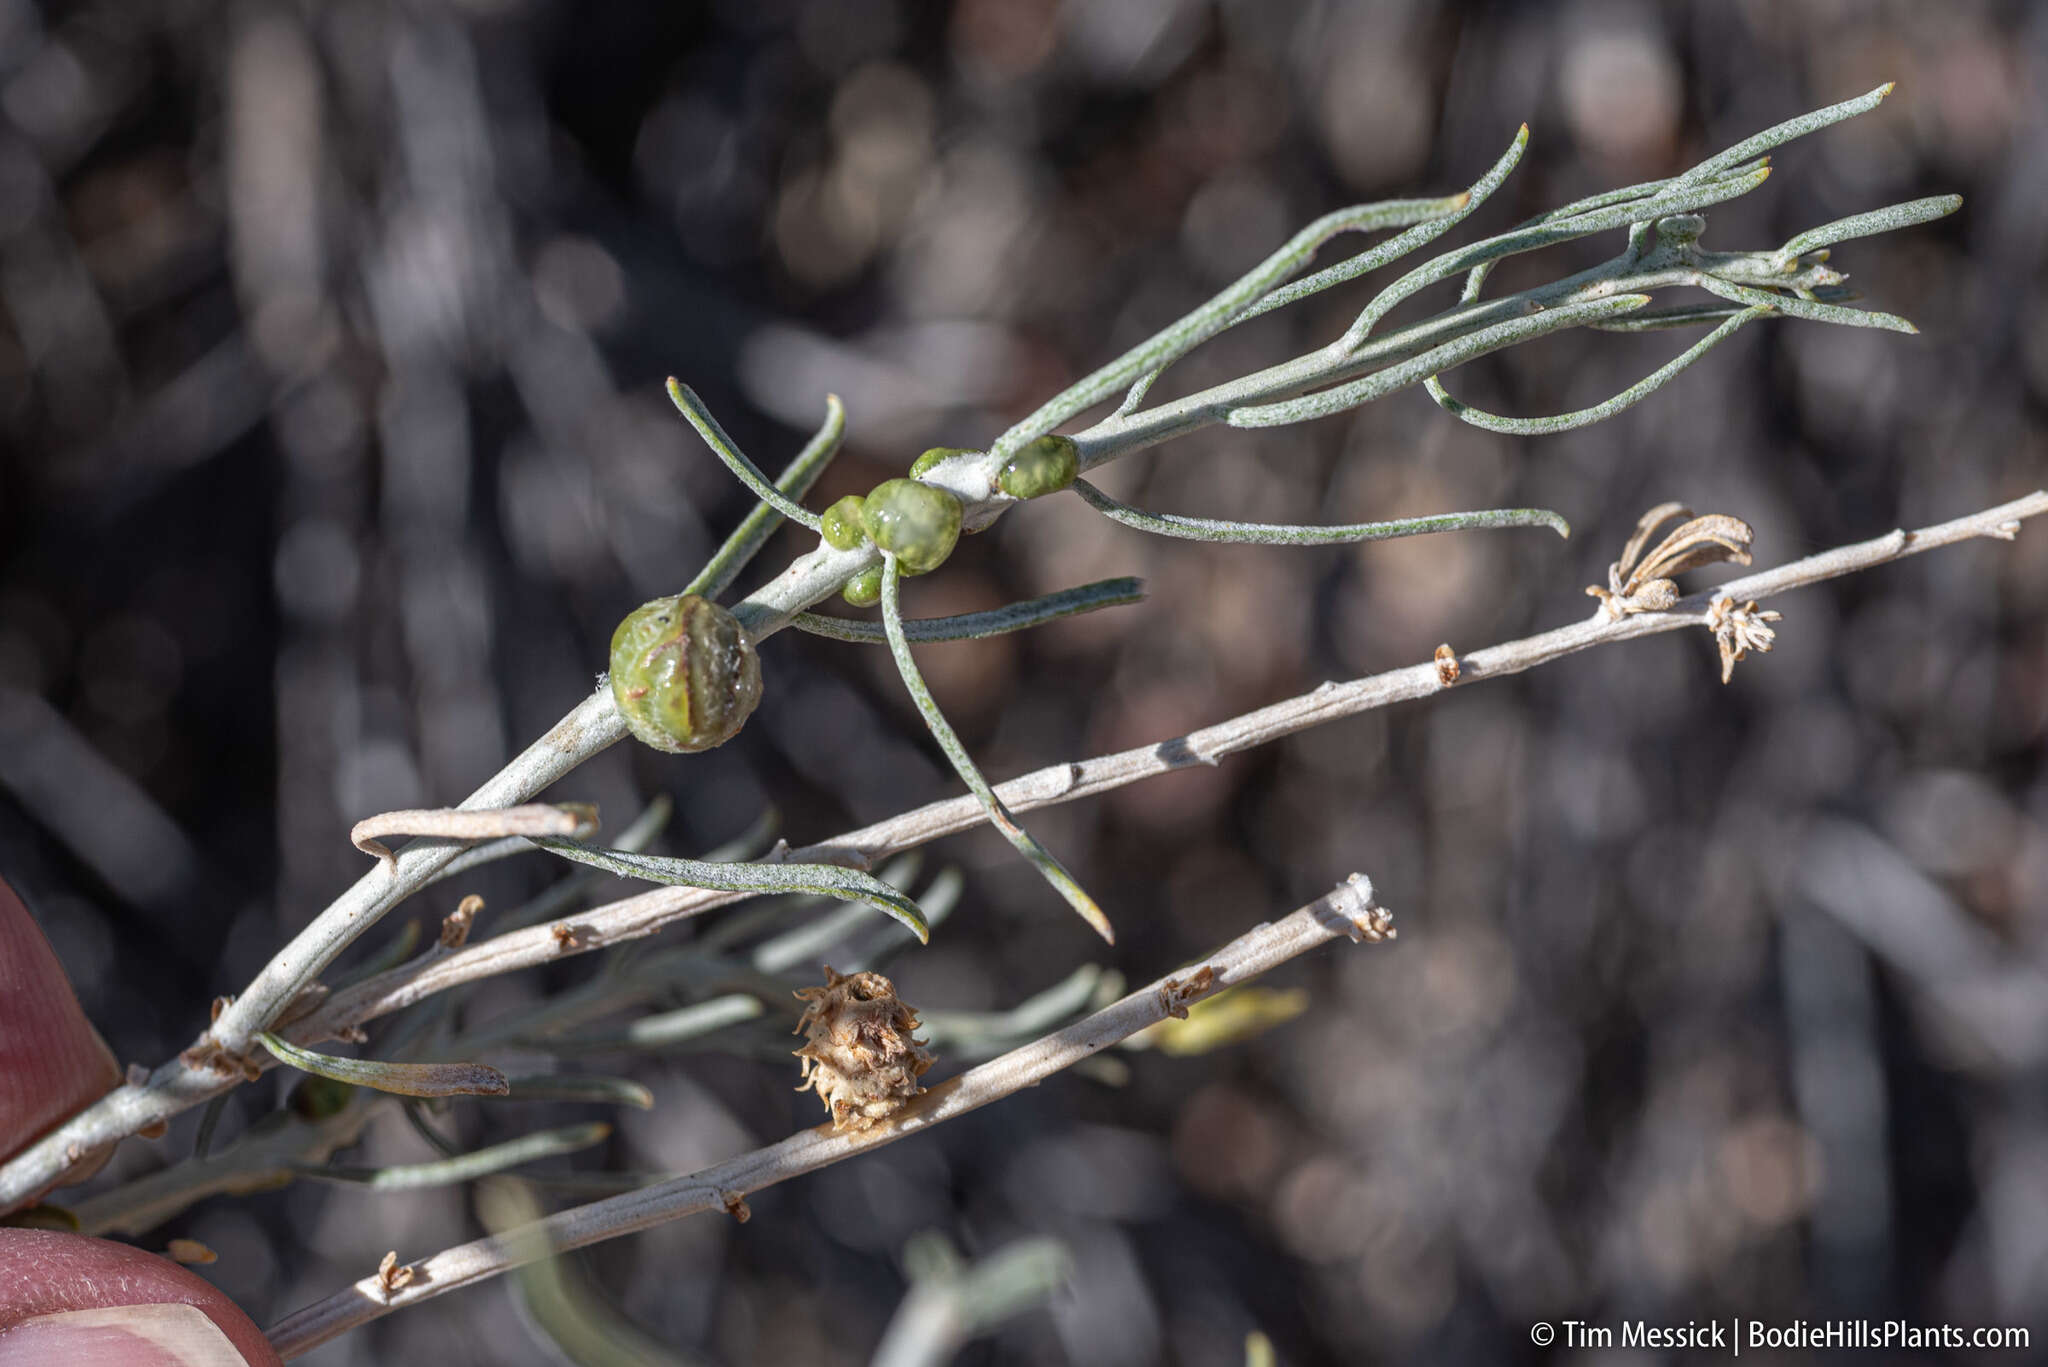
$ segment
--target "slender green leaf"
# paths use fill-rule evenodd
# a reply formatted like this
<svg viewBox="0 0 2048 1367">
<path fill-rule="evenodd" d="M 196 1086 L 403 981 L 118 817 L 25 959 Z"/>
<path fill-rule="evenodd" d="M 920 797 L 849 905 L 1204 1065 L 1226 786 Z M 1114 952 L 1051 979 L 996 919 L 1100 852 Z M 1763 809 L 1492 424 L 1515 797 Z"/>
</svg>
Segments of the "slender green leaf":
<svg viewBox="0 0 2048 1367">
<path fill-rule="evenodd" d="M 1495 528 L 1546 527 L 1568 538 L 1570 527 L 1558 513 L 1539 509 L 1508 509 L 1442 514 L 1379 522 L 1343 525 L 1297 525 L 1254 523 L 1149 512 L 1131 507 L 1108 496 L 1083 479 L 1075 481 L 1074 490 L 1097 511 L 1126 526 L 1168 537 L 1235 544 L 1310 546 L 1357 543 L 1449 531 Z"/>
<path fill-rule="evenodd" d="M 1462 195 L 1439 201 L 1417 202 L 1435 207 L 1456 205 L 1447 212 L 1436 213 L 1396 236 L 1308 276 L 1270 291 L 1226 321 L 1218 332 L 1372 272 L 1438 238 L 1482 206 L 1518 164 L 1526 148 L 1529 132 L 1525 123 L 1497 163 Z M 1116 413 L 1118 417 L 1132 414 L 1175 358 L 1170 358 L 1136 379 Z"/>
<path fill-rule="evenodd" d="M 1769 309 L 1750 307 L 1728 317 L 1716 330 L 1649 376 L 1602 403 L 1570 413 L 1540 418 L 1517 418 L 1494 415 L 1471 407 L 1449 395 L 1435 375 L 1424 381 L 1428 393 L 1441 407 L 1466 423 L 1490 431 L 1519 435 L 1547 435 L 1570 430 L 1609 418 L 1654 393 L 1746 324 L 1769 314 Z"/>
<path fill-rule="evenodd" d="M 984 778 L 931 695 L 912 657 L 901 614 L 900 599 L 901 568 L 895 556 L 885 554 L 882 593 L 882 610 L 892 655 L 915 705 L 960 777 L 980 800 L 992 823 L 1106 942 L 1114 943 L 1114 931 L 1102 909 L 1053 855 L 1016 821 Z"/>
<path fill-rule="evenodd" d="M 1230 409 L 1225 419 L 1231 426 L 1246 428 L 1278 426 L 1315 419 L 1357 407 L 1490 352 L 1571 327 L 1585 325 L 1638 310 L 1650 302 L 1650 295 L 1634 293 L 1557 306 L 1539 313 L 1511 319 L 1479 329 L 1362 378 L 1293 399 Z"/>
<path fill-rule="evenodd" d="M 714 600 L 722 596 L 783 521 L 783 514 L 765 501 L 754 508 L 685 589 L 685 593 L 698 594 Z M 823 425 L 783 472 L 775 487 L 790 499 L 801 501 L 837 454 L 844 435 L 845 410 L 837 394 L 827 394 L 827 413 Z"/>
<path fill-rule="evenodd" d="M 509 1089 L 504 1075 L 495 1068 L 472 1062 L 405 1063 L 341 1057 L 323 1054 L 292 1044 L 265 1030 L 256 1036 L 268 1051 L 281 1062 L 316 1076 L 395 1094 L 420 1097 L 456 1095 L 502 1095 Z"/>
<path fill-rule="evenodd" d="M 986 638 L 1034 627 L 1060 618 L 1142 601 L 1144 595 L 1142 580 L 1130 576 L 1103 580 L 985 611 L 934 618 L 904 619 L 905 636 L 915 642 L 948 641 Z M 792 626 L 810 633 L 855 643 L 887 644 L 887 633 L 880 623 L 801 612 L 791 619 Z"/>
<path fill-rule="evenodd" d="M 1301 230 L 1284 246 L 1207 303 L 1055 396 L 1000 436 L 989 452 L 999 461 L 1013 455 L 1021 446 L 1121 390 L 1147 372 L 1159 370 L 1223 329 L 1237 316 L 1303 267 L 1326 241 L 1343 233 L 1374 230 L 1452 216 L 1467 206 L 1467 194 L 1437 200 L 1397 201 L 1354 206 L 1328 214 Z"/>
<path fill-rule="evenodd" d="M 733 992 L 666 1012 L 644 1016 L 633 1021 L 623 1029 L 553 1037 L 533 1042 L 534 1046 L 553 1054 L 578 1054 L 671 1049 L 736 1024 L 759 1018 L 765 1010 L 759 998 L 751 993 Z"/>
<path fill-rule="evenodd" d="M 612 1133 L 610 1123 L 592 1122 L 533 1133 L 452 1157 L 424 1163 L 378 1167 L 305 1164 L 292 1164 L 290 1170 L 301 1177 L 361 1186 L 384 1191 L 413 1190 L 458 1184 L 543 1158 L 579 1151 L 603 1142 Z"/>
<path fill-rule="evenodd" d="M 667 380 L 667 391 L 673 403 L 727 467 L 763 502 L 785 517 L 795 521 L 815 532 L 820 529 L 821 519 L 792 500 L 768 481 L 766 476 L 738 448 L 693 390 L 671 377 Z"/>
<path fill-rule="evenodd" d="M 1789 317 L 1848 326 L 1897 331 L 1908 334 L 1918 334 L 1918 329 L 1909 321 L 1893 314 L 1872 310 L 1859 310 L 1741 285 L 1707 276 L 1699 281 L 1700 286 L 1709 292 L 1731 301 L 1780 313 Z"/>
<path fill-rule="evenodd" d="M 1336 345 L 1338 350 L 1351 351 L 1362 345 L 1375 325 L 1397 305 L 1428 286 L 1472 270 L 1476 266 L 1610 230 L 1626 228 L 1637 222 L 1693 211 L 1749 193 L 1769 177 L 1768 166 L 1747 174 L 1699 181 L 1684 181 L 1651 201 L 1628 203 L 1500 235 L 1444 254 L 1410 271 L 1375 297 Z"/>
<path fill-rule="evenodd" d="M 1709 179 L 1786 143 L 1875 109 L 1893 89 L 1895 82 L 1887 83 L 1863 95 L 1783 122 L 1737 143 L 1694 167 L 1679 179 L 1689 181 Z"/>
<path fill-rule="evenodd" d="M 875 920 L 869 908 L 850 904 L 761 943 L 750 954 L 750 964 L 759 971 L 778 974 L 805 964 L 846 963 L 848 973 L 870 967 L 904 945 L 899 932 L 888 926 L 879 927 L 880 943 L 862 934 Z M 918 899 L 931 925 L 938 926 L 954 910 L 965 888 L 964 878 L 956 868 L 942 869 Z"/>
<path fill-rule="evenodd" d="M 641 1083 L 628 1079 L 598 1075 L 553 1073 L 509 1077 L 510 1092 L 502 1099 L 513 1101 L 548 1101 L 593 1102 L 623 1105 L 645 1110 L 653 1108 L 654 1098 L 652 1091 Z"/>
<path fill-rule="evenodd" d="M 555 838 L 540 837 L 534 843 L 565 858 L 627 876 L 665 884 L 744 893 L 802 893 L 868 903 L 901 921 L 922 941 L 928 940 L 928 925 L 916 902 L 865 872 L 824 864 L 712 862 L 637 854 L 619 850 L 588 847 Z"/>
<path fill-rule="evenodd" d="M 1911 227 L 1947 216 L 1961 207 L 1962 196 L 1950 194 L 1897 204 L 1836 220 L 1801 233 L 1788 241 L 1776 255 L 1787 267 L 1801 255 L 1845 241 Z"/>
</svg>

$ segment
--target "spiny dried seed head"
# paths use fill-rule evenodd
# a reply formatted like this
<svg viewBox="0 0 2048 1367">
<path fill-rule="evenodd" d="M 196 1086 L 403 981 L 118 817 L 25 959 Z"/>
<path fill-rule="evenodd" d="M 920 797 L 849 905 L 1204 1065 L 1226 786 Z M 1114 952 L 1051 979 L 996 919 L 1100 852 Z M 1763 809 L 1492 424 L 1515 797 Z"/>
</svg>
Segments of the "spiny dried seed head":
<svg viewBox="0 0 2048 1367">
<path fill-rule="evenodd" d="M 808 1004 L 795 1030 L 805 1035 L 805 1045 L 794 1053 L 802 1060 L 802 1083 L 797 1090 L 815 1089 L 830 1114 L 835 1130 L 863 1130 L 894 1115 L 923 1090 L 917 1081 L 937 1059 L 914 1034 L 919 1025 L 916 1012 L 898 998 L 891 980 L 871 970 L 844 976 L 825 965 L 826 985 L 797 990 L 794 995 Z"/>
</svg>

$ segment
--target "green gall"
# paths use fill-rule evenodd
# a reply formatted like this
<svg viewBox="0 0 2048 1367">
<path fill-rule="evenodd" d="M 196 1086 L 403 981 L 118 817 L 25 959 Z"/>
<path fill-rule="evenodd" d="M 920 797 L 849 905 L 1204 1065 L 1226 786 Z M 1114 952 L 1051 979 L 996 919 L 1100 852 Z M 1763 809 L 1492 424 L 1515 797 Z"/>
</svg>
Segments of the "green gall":
<svg viewBox="0 0 2048 1367">
<path fill-rule="evenodd" d="M 919 575 L 930 572 L 946 560 L 958 540 L 963 513 L 961 502 L 950 492 L 911 479 L 900 478 L 882 482 L 867 495 L 863 510 L 863 525 L 876 546 L 896 556 L 904 575 Z"/>
<path fill-rule="evenodd" d="M 1078 446 L 1070 437 L 1046 434 L 1028 443 L 1006 462 L 998 478 L 998 485 L 1002 492 L 1016 499 L 1030 499 L 1061 491 L 1071 486 L 1078 474 L 1079 464 Z"/>
<path fill-rule="evenodd" d="M 615 631 L 610 650 L 610 689 L 629 730 L 643 743 L 667 752 L 694 752 L 718 746 L 737 733 L 760 699 L 761 676 L 752 638 L 731 613 L 696 594 L 655 599 L 628 615 Z"/>
<path fill-rule="evenodd" d="M 288 1097 L 288 1106 L 300 1118 L 311 1121 L 325 1120 L 338 1114 L 348 1106 L 357 1089 L 353 1084 L 318 1076 L 309 1075 L 300 1079 L 292 1088 Z"/>
<path fill-rule="evenodd" d="M 833 503 L 823 514 L 821 520 L 821 535 L 826 544 L 837 550 L 844 551 L 856 549 L 866 538 L 861 519 L 864 501 L 859 495 L 849 495 Z"/>
<path fill-rule="evenodd" d="M 872 606 L 880 601 L 882 586 L 883 567 L 875 566 L 856 575 L 845 583 L 842 589 L 842 596 L 846 602 L 857 607 Z"/>
<path fill-rule="evenodd" d="M 975 454 L 970 448 L 929 448 L 919 456 L 910 467 L 910 478 L 919 479 L 937 465 L 956 456 Z"/>
</svg>

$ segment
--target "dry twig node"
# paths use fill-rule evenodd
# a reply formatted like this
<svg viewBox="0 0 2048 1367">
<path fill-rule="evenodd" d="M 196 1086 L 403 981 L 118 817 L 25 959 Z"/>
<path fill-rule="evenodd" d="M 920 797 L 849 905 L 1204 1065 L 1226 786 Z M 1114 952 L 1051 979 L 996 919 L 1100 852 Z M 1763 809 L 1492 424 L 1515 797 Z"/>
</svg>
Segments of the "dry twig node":
<svg viewBox="0 0 2048 1367">
<path fill-rule="evenodd" d="M 411 1265 L 399 1266 L 396 1251 L 388 1251 L 380 1261 L 375 1275 L 379 1287 L 387 1299 L 410 1284 L 414 1278 L 414 1269 Z"/>
<path fill-rule="evenodd" d="M 923 1089 L 917 1080 L 936 1063 L 936 1056 L 913 1033 L 920 1026 L 916 1012 L 898 998 L 890 979 L 871 970 L 842 976 L 827 965 L 825 986 L 797 990 L 794 995 L 808 1003 L 795 1031 L 806 1035 L 805 1045 L 794 1053 L 803 1061 L 800 1091 L 814 1088 L 831 1115 L 834 1131 L 866 1129 L 896 1114 Z"/>
<path fill-rule="evenodd" d="M 485 906 L 482 896 L 471 894 L 462 898 L 456 909 L 444 918 L 439 934 L 439 943 L 442 948 L 451 950 L 461 948 L 466 943 L 475 917 Z"/>
</svg>

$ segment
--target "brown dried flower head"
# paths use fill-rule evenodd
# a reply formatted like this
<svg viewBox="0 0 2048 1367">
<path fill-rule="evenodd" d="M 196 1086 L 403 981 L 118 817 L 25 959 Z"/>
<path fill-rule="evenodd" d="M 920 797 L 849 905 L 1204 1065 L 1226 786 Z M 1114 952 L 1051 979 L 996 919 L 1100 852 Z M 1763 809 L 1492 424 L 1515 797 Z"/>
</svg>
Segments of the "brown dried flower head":
<svg viewBox="0 0 2048 1367">
<path fill-rule="evenodd" d="M 1774 610 L 1759 610 L 1755 599 L 1739 605 L 1730 595 L 1720 594 L 1709 605 L 1708 624 L 1715 637 L 1719 649 L 1724 685 L 1730 681 L 1735 664 L 1746 658 L 1749 652 L 1768 653 L 1773 647 L 1776 633 L 1767 623 L 1781 620 L 1781 614 Z"/>
<path fill-rule="evenodd" d="M 844 976 L 825 965 L 826 985 L 798 990 L 794 995 L 808 1003 L 795 1031 L 806 1035 L 806 1044 L 794 1053 L 802 1060 L 802 1090 L 814 1088 L 831 1115 L 835 1130 L 862 1130 L 897 1113 L 912 1098 L 924 1091 L 917 1081 L 937 1059 L 914 1034 L 919 1024 L 917 1013 L 898 998 L 890 979 L 871 970 Z"/>
<path fill-rule="evenodd" d="M 1635 613 L 1668 609 L 1678 601 L 1677 574 L 1722 560 L 1748 566 L 1753 530 L 1740 519 L 1720 513 L 1694 517 L 1689 508 L 1675 502 L 1659 505 L 1644 514 L 1618 560 L 1610 566 L 1608 587 L 1588 586 L 1586 593 L 1601 600 L 1601 613 L 1613 621 Z M 1686 519 L 1645 556 L 1643 551 L 1653 533 L 1672 518 Z"/>
</svg>

